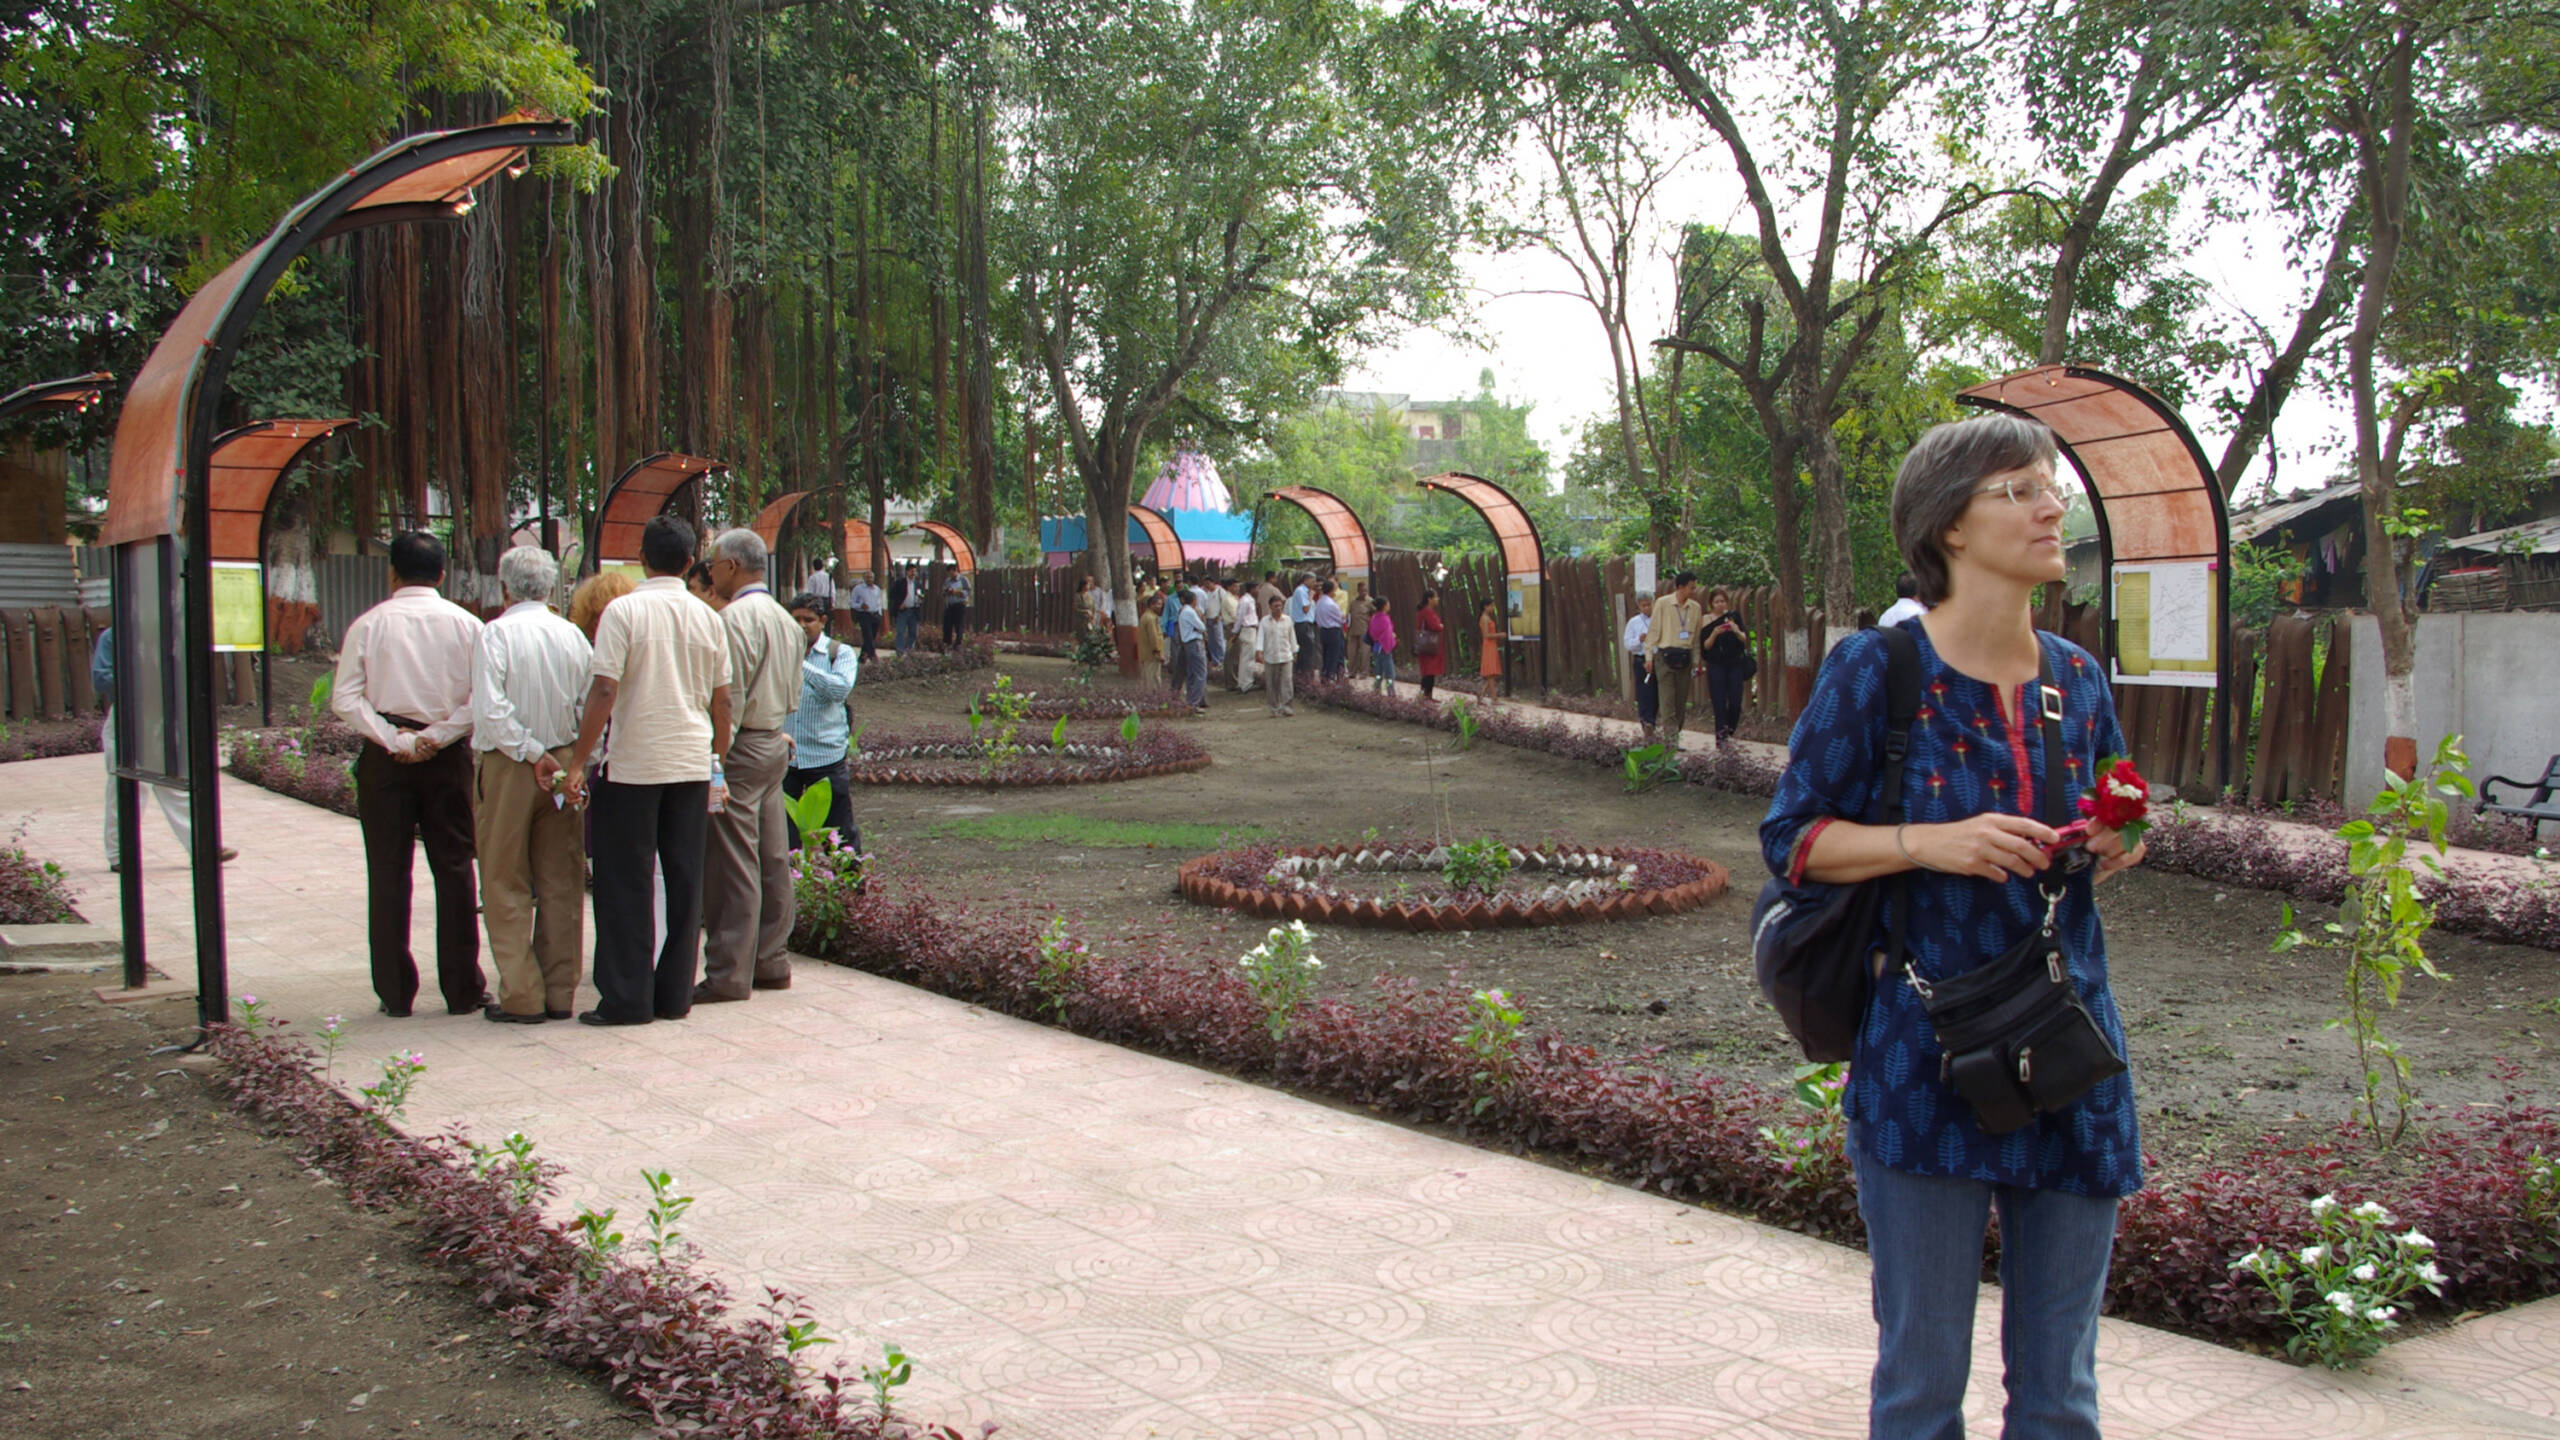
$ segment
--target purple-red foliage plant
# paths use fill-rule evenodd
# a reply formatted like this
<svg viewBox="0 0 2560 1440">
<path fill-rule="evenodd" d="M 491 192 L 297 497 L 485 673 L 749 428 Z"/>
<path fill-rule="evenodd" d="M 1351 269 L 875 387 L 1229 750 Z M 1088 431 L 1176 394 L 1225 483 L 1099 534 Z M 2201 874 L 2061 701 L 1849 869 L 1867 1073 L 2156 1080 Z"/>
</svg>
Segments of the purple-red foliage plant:
<svg viewBox="0 0 2560 1440">
<path fill-rule="evenodd" d="M 1608 735 L 1554 714 L 1536 718 L 1525 708 L 1496 701 L 1470 699 L 1478 738 L 1612 769 L 1620 767 L 1626 746 Z M 1683 751 L 1678 765 L 1686 782 L 1763 797 L 1773 795 L 1784 766 L 1761 752 L 1738 746 Z M 1399 694 L 1380 694 L 1352 681 L 1310 685 L 1302 692 L 1317 703 L 1382 719 L 1453 732 L 1459 728 L 1453 715 L 1438 702 Z"/>
<path fill-rule="evenodd" d="M 1322 994 L 1305 1003 L 1276 1042 L 1250 989 L 1232 965 L 1187 963 L 1162 954 L 1094 952 L 1056 1003 L 1038 987 L 1037 933 L 1024 921 L 930 901 L 873 894 L 858 897 L 842 940 L 827 958 L 1030 1020 L 1056 1014 L 1071 1031 L 1285 1084 L 1417 1122 L 1445 1124 L 1494 1145 L 1564 1157 L 1644 1189 L 1721 1206 L 1847 1244 L 1863 1243 L 1854 1187 L 1842 1166 L 1808 1180 L 1760 1132 L 1797 1117 L 1787 1094 L 1747 1082 L 1675 1072 L 1644 1056 L 1618 1060 L 1550 1034 L 1525 1037 L 1498 1076 L 1458 1039 L 1469 1020 L 1465 991 L 1382 978 L 1369 999 Z M 2365 1179 L 2341 1144 L 2268 1141 L 2232 1167 L 2170 1182 L 2126 1202 L 2107 1300 L 2112 1313 L 2230 1341 L 2278 1338 L 2263 1286 L 2229 1269 L 2232 1259 L 2256 1246 L 2308 1244 L 2311 1196 L 2377 1200 L 2439 1242 L 2449 1307 L 2507 1304 L 2560 1291 L 2559 1194 L 2528 1205 L 2535 1156 L 2560 1161 L 2560 1114 L 2512 1093 L 2502 1107 L 2429 1117 L 2403 1168 Z M 1276 846 L 1236 851 L 1239 866 L 1267 865 Z"/>
<path fill-rule="evenodd" d="M 862 1379 L 835 1368 L 813 1375 L 794 1359 L 786 1326 L 808 1318 L 791 1297 L 769 1289 L 761 1316 L 737 1319 L 725 1287 L 678 1262 L 596 1256 L 540 1208 L 552 1189 L 553 1169 L 540 1161 L 522 1196 L 507 1176 L 482 1173 L 466 1160 L 457 1136 L 416 1137 L 379 1124 L 314 1075 L 307 1045 L 222 1024 L 209 1032 L 221 1084 L 241 1108 L 287 1140 L 362 1208 L 408 1210 L 429 1257 L 455 1272 L 482 1305 L 504 1316 L 513 1332 L 558 1361 L 602 1373 L 613 1393 L 645 1411 L 662 1436 L 752 1436 L 780 1440 L 959 1440 L 950 1427 L 920 1425 L 876 1408 Z"/>
</svg>

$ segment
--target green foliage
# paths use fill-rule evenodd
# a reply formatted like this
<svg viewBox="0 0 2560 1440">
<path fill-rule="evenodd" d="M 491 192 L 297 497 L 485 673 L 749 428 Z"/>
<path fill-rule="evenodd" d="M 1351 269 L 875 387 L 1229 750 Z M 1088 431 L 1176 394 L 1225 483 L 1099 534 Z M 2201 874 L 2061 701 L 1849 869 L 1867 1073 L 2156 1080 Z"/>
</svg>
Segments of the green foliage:
<svg viewBox="0 0 2560 1440">
<path fill-rule="evenodd" d="M 1841 1106 L 1849 1069 L 1845 1061 L 1800 1065 L 1792 1072 L 1791 1095 L 1801 1109 L 1795 1115 L 1774 1125 L 1760 1127 L 1759 1134 L 1781 1170 L 1780 1188 L 1790 1191 L 1836 1185 L 1846 1178 L 1845 1124 Z"/>
<path fill-rule="evenodd" d="M 1525 1016 L 1504 990 L 1496 989 L 1475 991 L 1468 1004 L 1468 1022 L 1453 1039 L 1481 1066 L 1471 1077 L 1478 1086 L 1498 1091 L 1508 1085 L 1516 1067 L 1518 1043 Z M 1497 1101 L 1497 1095 L 1488 1093 L 1477 1097 L 1473 1109 L 1479 1115 Z"/>
<path fill-rule="evenodd" d="M 695 1203 L 695 1198 L 676 1193 L 676 1181 L 670 1172 L 643 1170 L 643 1178 L 651 1193 L 651 1201 L 645 1216 L 649 1236 L 643 1241 L 654 1263 L 663 1265 L 671 1259 L 681 1257 L 682 1236 L 676 1224 Z"/>
<path fill-rule="evenodd" d="M 359 1093 L 365 1097 L 366 1106 L 376 1123 L 387 1128 L 405 1117 L 405 1108 L 420 1075 L 427 1067 L 422 1053 L 412 1050 L 392 1054 L 386 1058 L 381 1078 L 374 1084 L 360 1087 Z"/>
<path fill-rule="evenodd" d="M 1627 793 L 1638 794 L 1680 780 L 1676 750 L 1668 744 L 1658 743 L 1630 748 L 1622 753 L 1622 769 Z"/>
<path fill-rule="evenodd" d="M 823 827 L 803 832 L 803 844 L 792 856 L 796 924 L 810 945 L 823 953 L 847 930 L 852 905 L 867 884 L 866 858 L 849 848 L 838 831 Z"/>
<path fill-rule="evenodd" d="M 2394 1234 L 2395 1216 L 2371 1200 L 2349 1208 L 2325 1193 L 2308 1203 L 2316 1228 L 2316 1243 L 2291 1251 L 2261 1247 L 2238 1257 L 2230 1268 L 2256 1276 L 2270 1290 L 2275 1311 L 2289 1331 L 2286 1352 L 2297 1360 L 2314 1360 L 2331 1369 L 2345 1369 L 2380 1352 L 2385 1333 L 2396 1328 L 2409 1296 L 2420 1289 L 2439 1296 L 2448 1277 L 2435 1265 L 2433 1241 L 2416 1229 Z"/>
<path fill-rule="evenodd" d="M 833 798 L 832 781 L 821 778 L 809 785 L 798 798 L 785 798 L 784 808 L 792 826 L 805 838 L 825 828 Z"/>
<path fill-rule="evenodd" d="M 1476 715 L 1470 701 L 1463 694 L 1452 698 L 1448 709 L 1456 731 L 1451 747 L 1462 752 L 1471 749 L 1481 729 L 1481 722 Z"/>
<path fill-rule="evenodd" d="M 1442 868 L 1442 878 L 1451 890 L 1463 894 L 1472 893 L 1488 898 L 1498 893 L 1512 871 L 1513 861 L 1509 848 L 1497 839 L 1480 838 L 1472 841 L 1451 842 L 1446 848 L 1447 857 Z"/>
<path fill-rule="evenodd" d="M 1270 930 L 1264 942 L 1238 960 L 1239 968 L 1264 1013 L 1266 1030 L 1274 1043 L 1284 1037 L 1297 1010 L 1314 992 L 1315 974 L 1323 966 L 1312 950 L 1312 934 L 1302 921 L 1293 921 Z"/>
<path fill-rule="evenodd" d="M 1066 1001 L 1076 988 L 1081 971 L 1091 958 L 1091 952 L 1084 943 L 1070 939 L 1065 916 L 1053 916 L 1036 940 L 1037 960 L 1033 982 L 1053 1020 L 1064 1023 Z"/>
<path fill-rule="evenodd" d="M 2281 951 L 2307 946 L 2343 953 L 2348 1014 L 2329 1024 L 2351 1030 L 2363 1075 L 2363 1118 L 2378 1149 L 2395 1145 L 2408 1124 L 2410 1064 L 2400 1049 L 2379 1027 L 2383 1011 L 2396 1009 L 2404 979 L 2413 971 L 2440 982 L 2447 978 L 2424 953 L 2421 942 L 2434 921 L 2434 907 L 2417 890 L 2419 874 L 2442 877 L 2449 798 L 2468 798 L 2475 794 L 2458 735 L 2442 738 L 2423 779 L 2404 780 L 2386 769 L 2383 788 L 2368 807 L 2367 816 L 2341 826 L 2337 834 L 2349 844 L 2349 887 L 2336 920 L 2324 923 L 2316 935 L 2298 928 L 2290 900 L 2283 905 L 2282 930 L 2272 948 Z M 2392 1116 L 2386 1128 L 2380 1100 L 2387 1081 Z M 2412 840 L 2422 841 L 2432 851 L 2409 855 Z"/>
<path fill-rule="evenodd" d="M 1117 730 L 1124 745 L 1134 745 L 1142 730 L 1142 720 L 1135 712 L 1123 717 Z"/>
<path fill-rule="evenodd" d="M 2231 546 L 2232 570 L 2230 585 L 2231 618 L 2236 626 L 2262 630 L 2281 608 L 2281 586 L 2302 574 L 2302 561 L 2280 545 L 2258 545 L 2236 540 Z"/>
</svg>

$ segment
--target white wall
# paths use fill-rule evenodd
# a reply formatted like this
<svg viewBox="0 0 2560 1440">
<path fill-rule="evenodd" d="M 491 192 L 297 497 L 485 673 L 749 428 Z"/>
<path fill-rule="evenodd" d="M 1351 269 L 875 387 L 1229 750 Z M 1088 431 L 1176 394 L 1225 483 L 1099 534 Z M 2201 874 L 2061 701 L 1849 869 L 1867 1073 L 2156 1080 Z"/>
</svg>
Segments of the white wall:
<svg viewBox="0 0 2560 1440">
<path fill-rule="evenodd" d="M 2431 757 L 2441 735 L 2462 734 L 2473 777 L 2496 773 L 2530 780 L 2539 776 L 2552 755 L 2560 753 L 2560 613 L 2429 613 L 2418 617 L 2414 680 L 2418 717 L 2417 750 L 2422 767 Z M 2353 616 L 2350 722 L 2345 774 L 2347 804 L 2359 809 L 2380 791 L 2385 734 L 2383 661 L 2378 621 L 2368 614 Z"/>
</svg>

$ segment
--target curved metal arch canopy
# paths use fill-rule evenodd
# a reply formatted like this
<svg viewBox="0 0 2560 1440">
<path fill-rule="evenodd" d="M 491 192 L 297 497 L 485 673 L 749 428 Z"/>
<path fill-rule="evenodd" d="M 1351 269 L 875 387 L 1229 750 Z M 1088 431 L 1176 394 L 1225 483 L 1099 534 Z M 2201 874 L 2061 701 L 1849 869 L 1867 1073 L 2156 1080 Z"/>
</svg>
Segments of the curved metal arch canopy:
<svg viewBox="0 0 2560 1440">
<path fill-rule="evenodd" d="M 727 469 L 719 461 L 675 452 L 659 452 L 632 463 L 606 489 L 587 551 L 591 570 L 609 563 L 635 563 L 641 559 L 641 536 L 648 522 L 663 512 L 670 498 L 684 485 L 700 477 Z"/>
<path fill-rule="evenodd" d="M 1533 519 L 1505 489 L 1494 482 L 1462 472 L 1449 472 L 1420 479 L 1418 485 L 1452 494 L 1474 507 L 1492 529 L 1502 552 L 1506 574 L 1515 577 L 1543 575 L 1543 547 Z"/>
<path fill-rule="evenodd" d="M 1316 523 L 1327 542 L 1336 576 L 1355 579 L 1368 577 L 1372 561 L 1372 548 L 1369 536 L 1355 512 L 1337 496 L 1316 486 L 1294 485 L 1271 490 L 1265 498 L 1281 500 L 1299 507 Z"/>
<path fill-rule="evenodd" d="M 267 512 L 272 493 L 282 474 L 333 434 L 356 423 L 352 418 L 321 420 L 256 421 L 225 433 L 216 441 L 210 462 L 208 497 L 210 528 L 206 539 L 208 558 L 225 561 L 263 561 Z"/>
<path fill-rule="evenodd" d="M 959 572 L 965 575 L 973 574 L 977 566 L 977 557 L 966 539 L 953 527 L 942 522 L 924 521 L 909 527 L 931 536 L 951 555 Z"/>
<path fill-rule="evenodd" d="M 1133 502 L 1128 508 L 1132 530 L 1131 543 L 1144 543 L 1150 548 L 1150 557 L 1160 573 L 1181 573 L 1187 562 L 1181 542 L 1171 523 L 1160 512 Z"/>
<path fill-rule="evenodd" d="M 92 372 L 84 375 L 28 384 L 0 398 L 0 421 L 29 409 L 66 410 L 75 414 L 84 412 L 94 404 L 114 377 L 111 372 Z"/>
<path fill-rule="evenodd" d="M 842 525 L 842 538 L 846 563 L 853 570 L 867 575 L 871 573 L 872 564 L 873 532 L 869 522 L 859 519 L 848 519 Z"/>
<path fill-rule="evenodd" d="M 520 164 L 531 147 L 575 144 L 575 128 L 564 123 L 513 118 L 495 124 L 402 137 L 311 194 L 284 215 L 271 233 L 194 293 L 157 342 L 123 400 L 111 453 L 108 506 L 101 542 L 112 548 L 116 664 L 132 702 L 117 706 L 117 821 L 129 861 L 138 856 L 140 782 L 187 788 L 194 818 L 192 874 L 200 1025 L 218 1023 L 229 1010 L 212 652 L 214 625 L 211 568 L 203 551 L 210 539 L 210 484 L 217 412 L 231 363 L 265 300 L 290 265 L 320 238 L 371 225 L 465 213 L 480 182 Z M 138 989 L 146 973 L 141 865 L 127 864 L 120 880 L 126 986 Z"/>
<path fill-rule="evenodd" d="M 813 492 L 793 491 L 786 493 L 764 507 L 749 526 L 765 544 L 769 553 L 776 547 L 780 533 L 797 509 Z"/>
</svg>

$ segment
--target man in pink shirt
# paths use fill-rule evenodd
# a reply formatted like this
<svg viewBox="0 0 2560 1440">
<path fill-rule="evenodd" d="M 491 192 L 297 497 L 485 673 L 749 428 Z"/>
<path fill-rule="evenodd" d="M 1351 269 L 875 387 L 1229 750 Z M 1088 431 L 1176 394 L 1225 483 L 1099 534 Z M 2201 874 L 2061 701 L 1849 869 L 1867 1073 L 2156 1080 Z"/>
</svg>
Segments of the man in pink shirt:
<svg viewBox="0 0 2560 1440">
<path fill-rule="evenodd" d="M 436 593 L 446 565 L 442 544 L 429 534 L 403 531 L 390 546 L 393 594 L 352 621 L 342 643 L 331 700 L 332 710 L 365 741 L 354 770 L 368 881 L 368 932 L 373 982 L 384 1014 L 408 1017 L 420 982 L 410 945 L 413 862 L 416 844 L 423 841 L 436 894 L 438 982 L 450 1014 L 479 1012 L 489 999 L 483 970 L 473 866 L 475 847 L 470 754 L 472 675 L 483 622 Z"/>
</svg>

